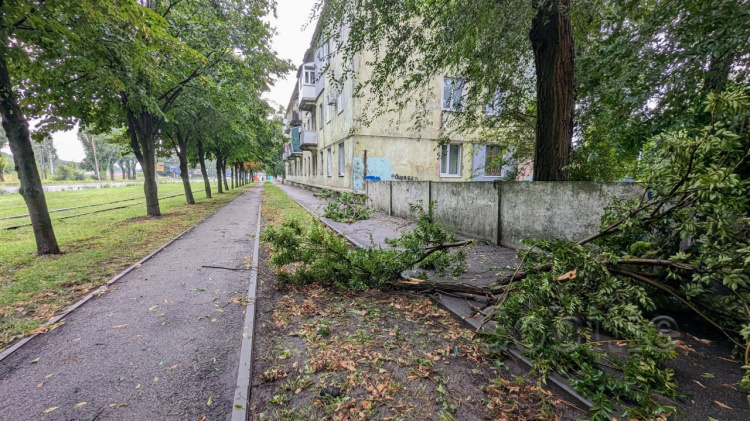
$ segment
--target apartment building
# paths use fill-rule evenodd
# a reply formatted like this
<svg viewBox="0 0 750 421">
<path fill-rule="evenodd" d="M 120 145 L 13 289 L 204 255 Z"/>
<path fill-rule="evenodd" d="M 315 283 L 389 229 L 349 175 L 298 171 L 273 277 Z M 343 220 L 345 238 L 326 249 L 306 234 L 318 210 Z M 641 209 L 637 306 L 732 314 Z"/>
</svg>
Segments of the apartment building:
<svg viewBox="0 0 750 421">
<path fill-rule="evenodd" d="M 367 80 L 369 68 L 365 64 L 369 58 L 367 53 L 361 53 L 353 58 L 353 76 L 339 82 L 337 78 L 342 72 L 342 65 L 328 43 L 315 38 L 297 71 L 297 82 L 286 110 L 286 128 L 289 140 L 284 146 L 285 176 L 288 180 L 320 187 L 331 187 L 354 191 L 364 191 L 368 180 L 439 181 L 491 181 L 504 177 L 511 167 L 485 169 L 488 163 L 499 158 L 500 149 L 497 145 L 475 143 L 473 139 L 447 133 L 444 123 L 450 113 L 460 112 L 463 84 L 461 79 L 447 76 L 433 79 L 434 92 L 441 92 L 440 97 L 426 104 L 428 124 L 418 131 L 410 128 L 412 124 L 408 120 L 415 110 L 407 110 L 397 115 L 384 115 L 373 119 L 366 125 L 361 123 L 368 100 L 353 95 L 356 80 Z M 439 144 L 438 139 L 451 138 L 450 144 Z"/>
</svg>

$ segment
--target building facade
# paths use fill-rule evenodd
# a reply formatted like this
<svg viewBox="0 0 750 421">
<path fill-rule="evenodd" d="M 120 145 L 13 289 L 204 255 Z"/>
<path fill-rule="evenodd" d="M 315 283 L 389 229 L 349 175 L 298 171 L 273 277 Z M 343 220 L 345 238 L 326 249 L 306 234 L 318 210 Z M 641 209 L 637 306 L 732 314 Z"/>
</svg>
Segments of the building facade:
<svg viewBox="0 0 750 421">
<path fill-rule="evenodd" d="M 289 140 L 284 146 L 285 176 L 287 180 L 323 187 L 363 192 L 367 180 L 444 181 L 490 181 L 503 178 L 512 167 L 494 168 L 490 163 L 500 158 L 500 147 L 490 144 L 477 144 L 474 139 L 448 133 L 444 123 L 451 113 L 460 112 L 463 84 L 460 79 L 449 77 L 437 77 L 432 81 L 434 92 L 441 92 L 440 97 L 423 105 L 428 123 L 419 131 L 412 129 L 408 118 L 417 110 L 407 109 L 398 114 L 387 114 L 370 119 L 366 125 L 362 123 L 368 99 L 353 95 L 356 81 L 368 79 L 368 53 L 361 53 L 354 57 L 352 65 L 353 75 L 341 81 L 335 80 L 342 72 L 342 66 L 336 54 L 331 52 L 329 44 L 315 38 L 297 71 L 297 83 L 286 110 L 285 121 Z M 451 138 L 450 144 L 443 144 L 437 140 Z"/>
</svg>

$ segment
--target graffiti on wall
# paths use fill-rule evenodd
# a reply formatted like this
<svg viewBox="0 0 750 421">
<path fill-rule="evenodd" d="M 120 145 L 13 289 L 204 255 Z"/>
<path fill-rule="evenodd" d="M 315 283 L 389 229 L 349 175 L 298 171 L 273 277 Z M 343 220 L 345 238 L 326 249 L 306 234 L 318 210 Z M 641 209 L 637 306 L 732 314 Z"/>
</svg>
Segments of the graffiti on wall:
<svg viewBox="0 0 750 421">
<path fill-rule="evenodd" d="M 353 190 L 362 190 L 364 187 L 364 180 L 377 181 L 387 181 L 391 180 L 392 168 L 392 162 L 390 158 L 379 158 L 369 157 L 367 160 L 367 174 L 364 174 L 365 168 L 362 157 L 354 157 L 353 162 Z"/>
<path fill-rule="evenodd" d="M 419 181 L 418 177 L 414 176 L 404 176 L 397 174 L 391 174 L 391 178 L 394 180 L 401 181 Z"/>
</svg>

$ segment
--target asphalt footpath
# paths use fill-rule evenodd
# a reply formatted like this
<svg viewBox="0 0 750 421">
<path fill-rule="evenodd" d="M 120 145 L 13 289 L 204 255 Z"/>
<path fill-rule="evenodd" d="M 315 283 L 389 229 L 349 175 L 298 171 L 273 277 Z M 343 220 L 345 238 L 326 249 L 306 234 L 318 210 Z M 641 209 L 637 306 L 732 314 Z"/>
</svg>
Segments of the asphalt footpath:
<svg viewBox="0 0 750 421">
<path fill-rule="evenodd" d="M 146 262 L 111 285 L 106 292 L 92 299 L 66 317 L 62 326 L 35 338 L 0 363 L 0 420 L 227 420 L 232 416 L 242 340 L 253 247 L 257 227 L 262 187 L 259 183 L 252 187 Z"/>
</svg>

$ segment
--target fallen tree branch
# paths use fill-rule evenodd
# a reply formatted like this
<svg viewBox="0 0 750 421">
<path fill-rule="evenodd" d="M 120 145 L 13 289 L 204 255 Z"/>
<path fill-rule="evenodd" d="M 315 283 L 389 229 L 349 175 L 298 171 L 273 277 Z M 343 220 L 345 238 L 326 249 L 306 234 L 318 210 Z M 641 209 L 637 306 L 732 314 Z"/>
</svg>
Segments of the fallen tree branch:
<svg viewBox="0 0 750 421">
<path fill-rule="evenodd" d="M 237 271 L 244 271 L 251 270 L 251 268 L 234 268 L 219 266 L 205 265 L 200 266 L 203 268 L 219 269 Z"/>
<path fill-rule="evenodd" d="M 442 244 L 426 249 L 424 254 L 414 262 L 414 267 L 420 263 L 432 254 L 438 251 L 447 249 L 452 248 L 466 246 L 473 243 L 473 240 L 466 240 L 464 241 Z"/>
<path fill-rule="evenodd" d="M 707 316 L 696 307 L 671 288 L 647 277 L 627 270 L 616 268 L 609 268 L 610 272 L 622 275 L 649 285 L 667 293 L 675 298 L 693 311 L 702 318 L 721 331 L 732 342 L 741 348 L 743 345 L 736 341 L 732 335 L 730 334 L 716 322 Z"/>
<path fill-rule="evenodd" d="M 438 291 L 467 293 L 484 296 L 492 296 L 492 292 L 487 288 L 480 287 L 462 283 L 452 283 L 419 279 L 410 277 L 404 277 L 397 281 L 386 284 L 397 289 L 418 290 L 428 292 L 434 292 Z"/>
</svg>

